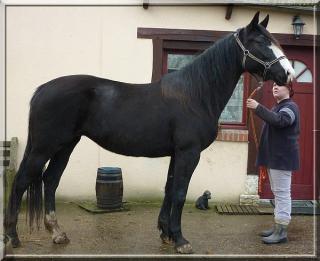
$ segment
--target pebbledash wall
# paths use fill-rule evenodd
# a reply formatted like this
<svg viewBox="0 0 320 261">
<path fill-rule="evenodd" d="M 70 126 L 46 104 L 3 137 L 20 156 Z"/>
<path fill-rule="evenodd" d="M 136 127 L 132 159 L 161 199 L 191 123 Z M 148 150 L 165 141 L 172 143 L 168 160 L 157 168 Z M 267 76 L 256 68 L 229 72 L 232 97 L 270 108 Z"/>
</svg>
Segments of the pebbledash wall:
<svg viewBox="0 0 320 261">
<path fill-rule="evenodd" d="M 231 20 L 225 20 L 226 6 L 151 6 L 146 10 L 139 6 L 6 6 L 6 30 L 7 122 L 7 137 L 19 137 L 19 149 L 18 156 L 20 162 L 26 144 L 29 101 L 37 86 L 59 76 L 74 74 L 89 74 L 120 81 L 135 83 L 146 83 L 151 81 L 153 49 L 151 39 L 137 39 L 137 27 L 144 27 L 232 31 L 247 24 L 252 18 L 257 9 L 244 6 L 234 8 Z M 169 157 L 156 159 L 127 157 L 114 154 L 104 150 L 88 139 L 83 137 L 71 156 L 69 163 L 61 180 L 57 195 L 62 197 L 95 198 L 95 182 L 97 168 L 101 166 L 117 166 L 123 168 L 124 194 L 125 199 L 136 198 L 159 198 L 163 196 L 169 161 Z M 200 162 L 192 178 L 188 193 L 188 199 L 194 199 L 207 189 L 211 191 L 215 200 L 236 202 L 244 191 L 247 172 L 248 142 L 216 141 L 202 153 Z M 279 33 L 292 33 L 291 25 L 293 12 L 262 9 L 261 18 L 270 13 L 269 31 Z M 313 15 L 302 14 L 302 18 L 306 23 L 304 33 L 313 34 Z"/>
</svg>

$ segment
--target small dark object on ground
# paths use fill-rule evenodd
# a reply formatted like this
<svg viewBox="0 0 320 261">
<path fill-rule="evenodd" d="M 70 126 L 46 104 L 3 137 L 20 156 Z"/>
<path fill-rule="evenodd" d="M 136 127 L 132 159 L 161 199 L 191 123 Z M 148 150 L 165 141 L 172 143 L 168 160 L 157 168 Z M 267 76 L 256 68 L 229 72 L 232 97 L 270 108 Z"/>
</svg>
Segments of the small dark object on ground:
<svg viewBox="0 0 320 261">
<path fill-rule="evenodd" d="M 200 209 L 201 210 L 205 210 L 209 209 L 208 203 L 208 199 L 211 199 L 211 192 L 207 190 L 203 193 L 203 195 L 198 198 L 196 202 L 196 208 Z"/>
</svg>

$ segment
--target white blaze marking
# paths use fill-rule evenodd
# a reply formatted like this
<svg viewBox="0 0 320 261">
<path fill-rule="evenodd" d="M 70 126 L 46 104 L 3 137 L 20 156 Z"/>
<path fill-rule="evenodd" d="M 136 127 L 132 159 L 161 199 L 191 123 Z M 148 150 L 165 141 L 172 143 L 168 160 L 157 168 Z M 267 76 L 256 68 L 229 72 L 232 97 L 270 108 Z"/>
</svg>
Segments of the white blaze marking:
<svg viewBox="0 0 320 261">
<path fill-rule="evenodd" d="M 289 73 L 288 78 L 288 82 L 290 80 L 292 81 L 295 76 L 295 72 L 291 64 L 287 58 L 284 58 L 279 61 L 281 65 L 287 74 L 288 71 Z M 277 47 L 273 42 L 269 47 L 273 52 L 277 59 L 278 58 L 281 56 L 284 56 L 284 54 L 279 47 Z"/>
</svg>

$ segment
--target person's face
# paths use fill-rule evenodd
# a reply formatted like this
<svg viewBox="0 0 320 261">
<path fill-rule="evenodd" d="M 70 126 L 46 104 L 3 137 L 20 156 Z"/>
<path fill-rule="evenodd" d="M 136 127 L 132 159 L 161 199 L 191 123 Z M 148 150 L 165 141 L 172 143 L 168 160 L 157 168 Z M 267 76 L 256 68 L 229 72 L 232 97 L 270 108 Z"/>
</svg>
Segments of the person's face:
<svg viewBox="0 0 320 261">
<path fill-rule="evenodd" d="M 290 97 L 290 93 L 288 88 L 285 86 L 279 86 L 275 84 L 273 86 L 273 94 L 274 98 L 278 101 L 280 101 L 286 98 L 289 98 Z"/>
</svg>

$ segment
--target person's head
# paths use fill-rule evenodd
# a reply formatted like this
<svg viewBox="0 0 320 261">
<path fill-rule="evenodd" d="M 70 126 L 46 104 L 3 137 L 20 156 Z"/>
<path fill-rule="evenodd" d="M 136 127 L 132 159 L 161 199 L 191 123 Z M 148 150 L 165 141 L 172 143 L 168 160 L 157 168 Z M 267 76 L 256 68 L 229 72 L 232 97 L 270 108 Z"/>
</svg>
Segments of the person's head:
<svg viewBox="0 0 320 261">
<path fill-rule="evenodd" d="M 294 93 L 292 87 L 292 85 L 280 86 L 275 83 L 273 85 L 273 95 L 275 99 L 279 102 L 285 99 L 292 97 Z"/>
</svg>

